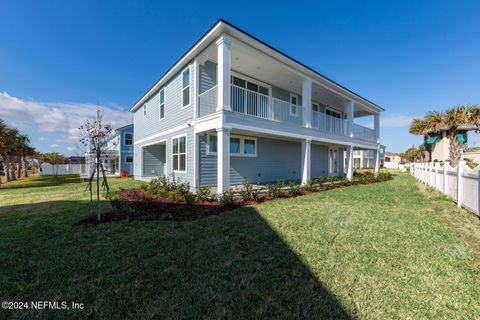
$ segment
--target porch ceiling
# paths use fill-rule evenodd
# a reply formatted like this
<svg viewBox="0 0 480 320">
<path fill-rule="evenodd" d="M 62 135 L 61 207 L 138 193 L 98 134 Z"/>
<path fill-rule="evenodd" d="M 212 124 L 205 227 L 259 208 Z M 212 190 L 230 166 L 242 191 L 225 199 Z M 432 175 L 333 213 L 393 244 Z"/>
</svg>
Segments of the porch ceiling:
<svg viewBox="0 0 480 320">
<path fill-rule="evenodd" d="M 297 73 L 290 71 L 289 68 L 260 52 L 242 45 L 236 45 L 235 42 L 232 46 L 232 70 L 264 83 L 278 87 L 290 92 L 300 95 L 302 94 L 302 77 Z M 312 100 L 316 102 L 325 104 L 333 108 L 344 111 L 348 100 L 320 85 L 313 83 L 312 88 Z M 199 63 L 203 63 L 208 60 L 217 63 L 217 48 L 215 42 L 202 53 Z M 355 102 L 354 117 L 359 117 L 372 115 L 372 113 Z"/>
</svg>

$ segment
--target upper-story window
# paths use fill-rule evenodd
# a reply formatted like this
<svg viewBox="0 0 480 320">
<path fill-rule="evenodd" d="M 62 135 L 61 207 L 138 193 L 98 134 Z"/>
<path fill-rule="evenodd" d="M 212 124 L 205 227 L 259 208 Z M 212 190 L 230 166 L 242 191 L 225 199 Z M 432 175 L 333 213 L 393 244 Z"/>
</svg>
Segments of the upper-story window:
<svg viewBox="0 0 480 320">
<path fill-rule="evenodd" d="M 269 101 L 270 87 L 267 85 L 249 78 L 244 79 L 236 75 L 231 77 L 232 90 L 231 93 L 231 106 L 234 111 L 262 117 L 267 117 L 268 115 Z"/>
<path fill-rule="evenodd" d="M 163 119 L 165 116 L 165 89 L 161 89 L 159 93 L 159 119 Z"/>
<path fill-rule="evenodd" d="M 190 67 L 189 67 L 182 72 L 182 107 L 186 107 L 191 104 L 190 103 Z"/>
<path fill-rule="evenodd" d="M 146 116 L 147 114 L 147 106 L 145 103 L 143 106 L 143 115 Z"/>
<path fill-rule="evenodd" d="M 132 145 L 133 141 L 133 134 L 131 133 L 125 133 L 124 140 L 124 144 L 127 145 Z"/>
<path fill-rule="evenodd" d="M 326 114 L 331 116 L 337 118 L 341 119 L 342 117 L 341 113 L 336 111 L 334 111 L 330 109 L 326 109 Z"/>
<path fill-rule="evenodd" d="M 298 96 L 293 94 L 290 94 L 290 114 L 294 116 L 297 116 L 298 114 Z"/>
</svg>

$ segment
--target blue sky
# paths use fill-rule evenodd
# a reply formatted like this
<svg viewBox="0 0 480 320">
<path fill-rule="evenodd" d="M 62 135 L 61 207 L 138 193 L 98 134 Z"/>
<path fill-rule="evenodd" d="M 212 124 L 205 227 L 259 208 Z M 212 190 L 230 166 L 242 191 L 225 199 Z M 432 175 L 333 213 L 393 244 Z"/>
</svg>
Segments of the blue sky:
<svg viewBox="0 0 480 320">
<path fill-rule="evenodd" d="M 401 151 L 414 144 L 420 144 L 421 138 L 408 135 L 408 123 L 412 117 L 423 116 L 428 110 L 440 110 L 457 104 L 480 103 L 480 25 L 478 21 L 479 1 L 321 1 L 284 3 L 261 1 L 235 3 L 225 1 L 213 2 L 107 1 L 2 1 L 0 5 L 0 116 L 29 135 L 33 145 L 42 151 L 58 151 L 67 154 L 76 154 L 77 127 L 81 120 L 93 114 L 96 104 L 101 105 L 115 127 L 131 122 L 131 116 L 126 111 L 218 18 L 222 17 L 280 50 L 383 107 L 381 139 L 390 151 Z M 480 138 L 471 139 L 478 147 Z"/>
</svg>

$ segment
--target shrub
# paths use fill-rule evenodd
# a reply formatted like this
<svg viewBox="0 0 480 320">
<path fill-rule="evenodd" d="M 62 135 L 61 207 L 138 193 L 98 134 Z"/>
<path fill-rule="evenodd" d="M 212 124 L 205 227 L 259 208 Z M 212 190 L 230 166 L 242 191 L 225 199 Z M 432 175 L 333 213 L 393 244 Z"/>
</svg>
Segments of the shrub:
<svg viewBox="0 0 480 320">
<path fill-rule="evenodd" d="M 315 181 L 313 180 L 308 180 L 306 185 L 304 186 L 304 190 L 308 191 L 309 192 L 313 192 L 317 190 L 316 186 L 315 185 Z"/>
<path fill-rule="evenodd" d="M 283 193 L 284 184 L 278 183 L 274 184 L 271 184 L 267 185 L 267 195 L 273 198 L 275 198 L 280 197 Z"/>
<path fill-rule="evenodd" d="M 235 192 L 230 188 L 228 189 L 219 195 L 219 202 L 228 207 L 232 207 L 234 204 L 234 200 Z"/>
<path fill-rule="evenodd" d="M 319 188 L 325 189 L 325 184 L 327 180 L 327 178 L 323 176 L 322 176 L 318 178 L 317 177 L 316 181 L 319 186 Z"/>
<path fill-rule="evenodd" d="M 293 181 L 292 180 L 289 184 L 288 194 L 293 197 L 297 196 L 301 194 L 301 191 L 300 186 Z"/>
<path fill-rule="evenodd" d="M 241 188 L 239 192 L 240 195 L 243 200 L 246 201 L 254 199 L 254 193 L 256 193 L 253 188 L 253 185 L 246 179 L 245 179 Z"/>
<path fill-rule="evenodd" d="M 209 187 L 199 187 L 198 189 L 197 187 L 196 197 L 198 201 L 209 201 L 212 197 L 211 191 Z"/>
<path fill-rule="evenodd" d="M 168 193 L 169 198 L 173 201 L 177 201 L 177 200 L 180 196 L 180 194 L 178 190 L 173 190 L 169 192 Z"/>
<path fill-rule="evenodd" d="M 189 193 L 185 195 L 184 198 L 189 208 L 193 208 L 195 206 L 196 200 L 196 195 Z"/>
<path fill-rule="evenodd" d="M 143 183 L 140 187 L 141 189 L 145 191 L 149 191 L 150 187 L 151 189 L 150 184 L 144 183 Z"/>
<path fill-rule="evenodd" d="M 332 176 L 328 176 L 330 177 L 327 177 L 327 181 L 326 188 L 329 189 L 335 188 L 336 177 Z"/>
<path fill-rule="evenodd" d="M 165 176 L 161 176 L 150 181 L 150 185 L 151 191 L 158 194 L 163 197 L 178 198 L 178 196 L 184 197 L 185 195 L 189 193 L 190 186 L 188 182 L 183 182 L 179 179 L 176 179 L 173 175 L 171 180 L 167 179 Z M 174 195 L 170 195 L 173 191 Z"/>
</svg>

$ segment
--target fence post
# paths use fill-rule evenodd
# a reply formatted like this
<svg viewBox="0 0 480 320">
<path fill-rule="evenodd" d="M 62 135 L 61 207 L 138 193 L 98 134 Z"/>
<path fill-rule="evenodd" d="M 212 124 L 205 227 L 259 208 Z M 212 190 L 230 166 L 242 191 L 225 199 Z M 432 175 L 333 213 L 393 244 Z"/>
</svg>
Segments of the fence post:
<svg viewBox="0 0 480 320">
<path fill-rule="evenodd" d="M 447 183 L 448 176 L 447 172 L 448 172 L 449 163 L 448 162 L 444 162 L 443 171 L 444 169 L 443 174 L 444 175 L 443 178 L 444 178 L 443 183 L 443 193 L 448 195 L 448 181 Z"/>
<path fill-rule="evenodd" d="M 463 191 L 462 184 L 462 178 L 463 166 L 465 162 L 466 161 L 459 161 L 457 167 L 457 205 L 460 209 L 461 207 L 461 199 Z"/>
<path fill-rule="evenodd" d="M 439 190 L 438 184 L 439 180 L 437 176 L 438 174 L 439 163 L 437 162 L 435 162 L 435 189 Z"/>
</svg>

